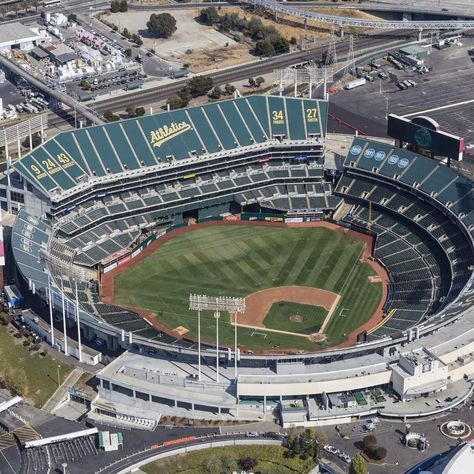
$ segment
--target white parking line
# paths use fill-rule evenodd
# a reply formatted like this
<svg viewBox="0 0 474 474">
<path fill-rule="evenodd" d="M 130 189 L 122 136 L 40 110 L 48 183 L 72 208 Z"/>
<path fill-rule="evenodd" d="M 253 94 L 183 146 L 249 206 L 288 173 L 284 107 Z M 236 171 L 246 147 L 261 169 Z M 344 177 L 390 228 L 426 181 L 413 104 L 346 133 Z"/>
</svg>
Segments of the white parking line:
<svg viewBox="0 0 474 474">
<path fill-rule="evenodd" d="M 438 107 L 436 108 L 428 109 L 404 115 L 402 117 L 406 118 L 409 117 L 427 113 L 446 109 L 456 107 L 462 105 L 466 105 L 472 103 L 474 103 L 474 99 L 473 99 L 465 101 L 456 103 Z"/>
</svg>

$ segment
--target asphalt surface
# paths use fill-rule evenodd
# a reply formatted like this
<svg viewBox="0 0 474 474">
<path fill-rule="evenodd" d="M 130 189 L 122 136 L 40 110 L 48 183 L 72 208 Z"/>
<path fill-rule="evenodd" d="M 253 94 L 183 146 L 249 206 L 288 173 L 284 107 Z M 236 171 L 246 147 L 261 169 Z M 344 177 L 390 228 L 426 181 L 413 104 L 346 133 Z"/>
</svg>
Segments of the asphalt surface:
<svg viewBox="0 0 474 474">
<path fill-rule="evenodd" d="M 474 411 L 466 407 L 456 412 L 445 414 L 438 418 L 409 423 L 411 432 L 425 434 L 431 446 L 423 452 L 405 447 L 402 441 L 406 426 L 404 422 L 382 420 L 375 432 L 370 433 L 375 435 L 379 446 L 385 447 L 388 453 L 384 463 L 379 465 L 375 464 L 368 465 L 368 471 L 372 474 L 399 474 L 404 473 L 410 468 L 425 459 L 436 454 L 448 451 L 458 445 L 457 440 L 448 438 L 441 434 L 439 428 L 445 421 L 456 420 L 461 420 L 472 427 L 474 423 Z M 321 428 L 327 436 L 327 443 L 343 451 L 352 457 L 360 452 L 363 438 L 368 434 L 362 431 L 363 422 L 339 425 L 340 431 L 351 439 L 343 439 L 333 425 Z M 331 454 L 324 454 L 327 458 L 342 468 L 347 469 L 347 465 L 335 456 Z"/>
<path fill-rule="evenodd" d="M 389 78 L 383 81 L 377 80 L 364 86 L 348 91 L 342 90 L 330 98 L 330 112 L 347 123 L 351 127 L 369 135 L 385 136 L 386 130 L 385 111 L 399 115 L 416 114 L 428 115 L 439 122 L 443 130 L 464 137 L 466 144 L 474 142 L 474 107 L 472 101 L 462 105 L 462 102 L 473 100 L 472 88 L 467 85 L 471 82 L 474 69 L 474 63 L 467 52 L 474 47 L 474 38 L 462 38 L 462 46 L 455 45 L 443 50 L 434 49 L 431 55 L 424 58 L 426 65 L 433 68 L 432 72 L 422 75 L 412 72 L 399 71 L 386 61 L 380 61 Z M 418 83 L 416 87 L 400 91 L 395 83 L 406 79 L 411 79 Z"/>
</svg>

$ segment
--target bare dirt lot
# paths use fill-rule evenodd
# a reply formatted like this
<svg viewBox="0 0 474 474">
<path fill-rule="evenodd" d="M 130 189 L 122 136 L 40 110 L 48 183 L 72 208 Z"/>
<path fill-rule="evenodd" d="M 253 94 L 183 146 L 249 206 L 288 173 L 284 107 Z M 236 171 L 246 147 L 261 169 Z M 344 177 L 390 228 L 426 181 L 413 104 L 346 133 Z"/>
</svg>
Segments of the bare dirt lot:
<svg viewBox="0 0 474 474">
<path fill-rule="evenodd" d="M 228 43 L 230 49 L 238 44 L 235 41 L 211 27 L 198 23 L 195 19 L 199 14 L 200 9 L 191 9 L 187 10 L 173 10 L 169 12 L 176 20 L 177 31 L 169 39 L 158 39 L 151 36 L 148 31 L 146 25 L 151 14 L 157 12 L 152 10 L 136 11 L 130 11 L 123 13 L 116 13 L 109 15 L 106 20 L 117 25 L 121 32 L 125 27 L 132 33 L 137 33 L 143 38 L 145 48 L 153 48 L 159 56 L 169 59 L 183 59 L 187 50 L 212 50 L 222 48 Z M 158 13 L 163 13 L 162 9 Z"/>
</svg>

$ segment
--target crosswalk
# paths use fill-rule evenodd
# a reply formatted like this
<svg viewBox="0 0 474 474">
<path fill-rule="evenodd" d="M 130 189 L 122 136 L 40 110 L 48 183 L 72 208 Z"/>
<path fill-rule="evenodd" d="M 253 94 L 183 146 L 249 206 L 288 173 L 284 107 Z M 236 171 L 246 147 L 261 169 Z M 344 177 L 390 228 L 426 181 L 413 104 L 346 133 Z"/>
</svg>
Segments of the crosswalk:
<svg viewBox="0 0 474 474">
<path fill-rule="evenodd" d="M 16 445 L 17 439 L 21 443 L 28 441 L 36 440 L 41 438 L 41 436 L 32 426 L 28 424 L 24 424 L 23 426 L 16 428 L 12 431 L 3 433 L 0 437 L 0 452 L 11 447 Z"/>
</svg>

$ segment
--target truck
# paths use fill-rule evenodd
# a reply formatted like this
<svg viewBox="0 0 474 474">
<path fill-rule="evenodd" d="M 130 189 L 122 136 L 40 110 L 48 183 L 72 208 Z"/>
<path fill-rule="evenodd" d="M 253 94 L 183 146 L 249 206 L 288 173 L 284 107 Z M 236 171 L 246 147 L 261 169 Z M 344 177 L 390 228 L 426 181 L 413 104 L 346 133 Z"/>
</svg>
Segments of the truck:
<svg viewBox="0 0 474 474">
<path fill-rule="evenodd" d="M 7 303 L 10 309 L 20 309 L 23 303 L 23 298 L 21 294 L 16 285 L 8 285 L 4 287 L 4 291 Z"/>
<path fill-rule="evenodd" d="M 347 90 L 350 90 L 355 88 L 361 86 L 365 85 L 367 81 L 365 78 L 361 78 L 350 82 L 346 84 L 344 88 Z"/>
</svg>

